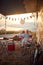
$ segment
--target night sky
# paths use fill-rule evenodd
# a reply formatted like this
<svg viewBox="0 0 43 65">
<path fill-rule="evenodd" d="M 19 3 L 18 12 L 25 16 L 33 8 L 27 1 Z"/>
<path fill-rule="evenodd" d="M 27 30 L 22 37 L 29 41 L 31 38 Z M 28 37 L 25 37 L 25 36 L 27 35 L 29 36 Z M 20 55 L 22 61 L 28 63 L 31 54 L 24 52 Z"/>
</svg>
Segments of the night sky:
<svg viewBox="0 0 43 65">
<path fill-rule="evenodd" d="M 25 4 L 24 4 L 24 1 L 27 1 L 27 0 L 0 0 L 0 13 L 4 14 L 4 15 L 11 15 L 11 14 L 20 14 L 20 13 L 26 13 L 27 11 L 26 11 Z M 43 0 L 28 0 L 28 2 L 30 5 L 28 6 L 28 9 L 30 9 L 31 12 L 32 8 L 34 9 L 33 11 L 35 11 L 35 8 L 34 5 L 33 6 L 31 4 L 34 4 L 34 3 L 32 3 L 32 1 L 35 2 L 35 1 L 38 1 L 38 9 L 40 8 L 41 5 L 43 6 Z M 29 12 L 29 10 L 28 11 Z M 33 7 L 34 7 L 34 8 Z"/>
</svg>

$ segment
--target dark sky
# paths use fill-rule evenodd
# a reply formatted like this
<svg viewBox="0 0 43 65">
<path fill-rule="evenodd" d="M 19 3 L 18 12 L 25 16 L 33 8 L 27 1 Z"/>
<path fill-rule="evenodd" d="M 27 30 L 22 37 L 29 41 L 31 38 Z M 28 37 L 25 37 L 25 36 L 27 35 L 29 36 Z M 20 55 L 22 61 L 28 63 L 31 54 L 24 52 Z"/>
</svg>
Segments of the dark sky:
<svg viewBox="0 0 43 65">
<path fill-rule="evenodd" d="M 4 15 L 10 15 L 10 14 L 19 14 L 19 13 L 26 13 L 26 8 L 25 7 L 24 1 L 27 1 L 27 0 L 0 0 L 0 13 L 4 14 Z M 32 2 L 38 1 L 38 10 L 42 4 L 43 5 L 43 0 L 28 0 L 28 2 L 31 4 L 28 6 L 28 9 L 30 8 L 30 12 L 32 10 L 32 7 L 34 10 L 33 11 L 35 10 L 35 8 L 34 5 L 33 6 L 31 6 Z M 28 11 L 29 12 L 29 10 Z M 34 4 L 34 3 L 33 3 Z M 31 6 L 31 7 L 30 6 Z M 34 7 L 34 8 L 33 7 Z M 37 8 L 36 8 L 37 9 Z"/>
</svg>

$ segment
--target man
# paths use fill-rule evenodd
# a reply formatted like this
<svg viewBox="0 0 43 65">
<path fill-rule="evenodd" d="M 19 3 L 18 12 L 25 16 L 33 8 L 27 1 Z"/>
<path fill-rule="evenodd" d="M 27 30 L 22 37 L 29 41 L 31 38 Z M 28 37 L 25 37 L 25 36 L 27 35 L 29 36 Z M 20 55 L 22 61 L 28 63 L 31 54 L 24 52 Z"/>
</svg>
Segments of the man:
<svg viewBox="0 0 43 65">
<path fill-rule="evenodd" d="M 29 32 L 27 29 L 26 32 L 24 35 L 24 37 L 22 41 L 22 46 L 25 46 L 27 43 L 28 45 L 29 35 L 30 37 Z"/>
</svg>

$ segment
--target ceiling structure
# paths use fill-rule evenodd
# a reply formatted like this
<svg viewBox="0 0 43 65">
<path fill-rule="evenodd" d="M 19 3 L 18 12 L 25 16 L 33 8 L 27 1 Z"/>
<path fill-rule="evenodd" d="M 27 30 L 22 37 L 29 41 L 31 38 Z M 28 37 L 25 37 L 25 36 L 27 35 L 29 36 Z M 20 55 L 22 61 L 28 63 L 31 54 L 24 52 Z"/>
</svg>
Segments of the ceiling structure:
<svg viewBox="0 0 43 65">
<path fill-rule="evenodd" d="M 5 15 L 18 14 L 24 13 L 35 12 L 40 11 L 40 10 L 43 6 L 43 0 L 0 0 L 0 14 L 1 12 L 4 16 Z"/>
</svg>

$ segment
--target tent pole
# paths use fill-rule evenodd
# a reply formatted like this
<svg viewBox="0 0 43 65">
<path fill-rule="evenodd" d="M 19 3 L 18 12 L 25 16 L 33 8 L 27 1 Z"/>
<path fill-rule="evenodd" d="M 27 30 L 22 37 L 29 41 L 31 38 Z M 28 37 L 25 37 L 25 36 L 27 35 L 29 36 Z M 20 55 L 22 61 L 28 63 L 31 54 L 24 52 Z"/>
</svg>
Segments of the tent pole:
<svg viewBox="0 0 43 65">
<path fill-rule="evenodd" d="M 6 34 L 6 15 L 5 17 L 5 36 Z"/>
</svg>

